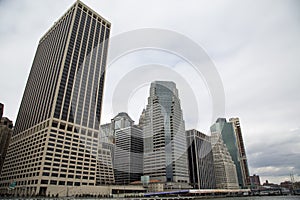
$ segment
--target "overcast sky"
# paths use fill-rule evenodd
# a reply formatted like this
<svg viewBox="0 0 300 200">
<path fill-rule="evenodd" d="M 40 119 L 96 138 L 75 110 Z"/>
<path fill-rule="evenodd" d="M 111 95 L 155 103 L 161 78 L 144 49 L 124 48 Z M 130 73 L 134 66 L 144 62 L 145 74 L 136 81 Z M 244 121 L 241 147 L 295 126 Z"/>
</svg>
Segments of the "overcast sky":
<svg viewBox="0 0 300 200">
<path fill-rule="evenodd" d="M 296 180 L 300 181 L 300 142 L 300 36 L 300 2 L 296 0 L 253 0 L 249 1 L 213 0 L 202 1 L 198 0 L 168 0 L 160 1 L 122 0 L 98 1 L 86 0 L 84 2 L 112 23 L 111 39 L 129 31 L 144 28 L 166 29 L 185 36 L 199 45 L 206 53 L 215 66 L 221 78 L 225 93 L 225 112 L 223 118 L 240 117 L 242 128 L 251 174 L 260 174 L 262 183 L 267 179 L 277 183 L 289 179 L 289 174 L 294 172 Z M 177 83 L 187 130 L 194 127 L 207 134 L 212 121 L 212 106 L 210 92 L 203 78 L 193 76 L 190 65 L 185 61 L 170 53 L 157 50 L 140 50 L 123 56 L 109 66 L 106 76 L 105 94 L 103 106 L 102 123 L 108 122 L 117 112 L 126 111 L 137 123 L 140 114 L 147 102 L 149 84 L 153 79 L 172 80 Z M 0 0 L 0 65 L 1 69 L 0 88 L 0 102 L 5 103 L 5 116 L 15 121 L 20 103 L 38 43 L 39 39 L 72 4 L 73 0 Z M 125 99 L 125 107 L 115 107 L 112 102 L 124 101 L 120 99 L 114 99 L 120 85 L 127 77 L 142 75 L 148 81 L 132 86 L 130 99 Z M 145 74 L 141 73 L 141 66 L 153 72 Z M 194 84 L 190 81 L 199 78 L 199 84 Z M 174 72 L 168 77 L 164 76 L 170 71 Z"/>
</svg>

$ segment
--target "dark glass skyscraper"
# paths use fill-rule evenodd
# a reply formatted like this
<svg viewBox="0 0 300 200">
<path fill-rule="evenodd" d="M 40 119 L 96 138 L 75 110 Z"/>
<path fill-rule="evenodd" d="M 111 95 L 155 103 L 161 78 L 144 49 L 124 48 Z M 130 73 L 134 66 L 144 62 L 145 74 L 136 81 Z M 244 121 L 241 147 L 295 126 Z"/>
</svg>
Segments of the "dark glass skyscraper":
<svg viewBox="0 0 300 200">
<path fill-rule="evenodd" d="M 66 186 L 95 185 L 101 173 L 96 173 L 97 169 L 98 147 L 98 137 L 100 126 L 101 109 L 104 83 L 107 52 L 110 29 L 110 23 L 94 11 L 79 1 L 76 2 L 50 29 L 40 40 L 23 96 L 16 122 L 15 128 L 4 165 L 0 180 L 1 192 L 4 193 L 12 182 L 16 182 L 14 193 L 27 195 L 38 194 L 45 195 L 49 186 Z"/>
<path fill-rule="evenodd" d="M 216 187 L 215 177 L 214 164 L 212 148 L 210 137 L 194 129 L 186 131 L 186 135 L 188 150 L 188 158 L 189 168 L 190 184 L 196 189 L 215 189 Z"/>
<path fill-rule="evenodd" d="M 173 187 L 184 187 L 189 181 L 187 158 L 186 148 L 187 149 L 185 134 L 185 127 L 177 89 L 175 83 L 166 81 L 156 81 L 151 83 L 150 91 L 150 95 L 148 99 L 148 104 L 141 117 L 140 124 L 142 126 L 144 135 L 144 175 L 148 176 L 152 179 L 155 179 L 166 183 L 167 187 L 169 183 Z"/>
</svg>

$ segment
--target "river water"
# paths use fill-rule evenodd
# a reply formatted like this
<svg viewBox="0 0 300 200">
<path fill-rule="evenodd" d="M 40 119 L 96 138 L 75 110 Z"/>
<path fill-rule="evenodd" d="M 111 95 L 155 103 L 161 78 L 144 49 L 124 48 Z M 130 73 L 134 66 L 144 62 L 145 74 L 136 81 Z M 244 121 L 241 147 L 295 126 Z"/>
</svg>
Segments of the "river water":
<svg viewBox="0 0 300 200">
<path fill-rule="evenodd" d="M 238 199 L 245 200 L 300 200 L 300 196 L 258 196 L 254 197 L 234 197 L 218 198 L 213 198 L 213 200 L 240 200 Z"/>
</svg>

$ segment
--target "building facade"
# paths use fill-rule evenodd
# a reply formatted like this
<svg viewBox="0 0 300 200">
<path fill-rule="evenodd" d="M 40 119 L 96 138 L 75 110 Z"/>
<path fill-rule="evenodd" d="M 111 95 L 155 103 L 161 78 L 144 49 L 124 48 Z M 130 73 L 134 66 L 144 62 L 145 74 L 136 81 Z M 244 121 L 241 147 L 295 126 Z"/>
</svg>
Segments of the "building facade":
<svg viewBox="0 0 300 200">
<path fill-rule="evenodd" d="M 119 129 L 115 132 L 116 141 L 115 145 L 114 164 L 115 180 L 116 184 L 129 184 L 132 182 L 140 180 L 143 175 L 143 135 L 142 129 L 134 125 L 128 127 Z"/>
<path fill-rule="evenodd" d="M 134 124 L 134 122 L 128 114 L 124 112 L 119 112 L 112 120 L 111 118 L 111 123 L 101 125 L 101 133 L 103 138 L 101 144 L 103 148 L 109 150 L 111 153 L 111 158 L 113 162 L 114 175 L 115 179 L 115 183 L 120 185 L 129 184 L 140 179 L 143 174 L 143 140 L 142 129 Z"/>
<path fill-rule="evenodd" d="M 77 186 L 95 186 L 98 176 L 103 176 L 102 172 L 97 173 L 98 149 L 101 111 L 107 54 L 108 42 L 111 24 L 101 16 L 80 1 L 76 1 L 71 7 L 50 29 L 40 40 L 22 99 L 13 134 L 1 175 L 0 181 L 1 193 L 7 193 L 7 189 L 12 182 L 16 182 L 16 186 L 12 193 L 20 195 L 47 195 L 47 187 L 52 186 L 66 187 Z"/>
<path fill-rule="evenodd" d="M 240 121 L 239 118 L 230 118 L 229 121 L 230 122 L 232 123 L 233 129 L 236 137 L 236 141 L 238 148 L 240 165 L 241 167 L 241 171 L 243 182 L 243 187 L 249 187 L 250 184 L 251 186 L 248 164 L 245 147 L 241 129 Z"/>
<path fill-rule="evenodd" d="M 0 174 L 1 174 L 3 166 L 6 156 L 9 144 L 11 139 L 12 133 L 12 129 L 11 129 L 6 126 L 0 125 Z"/>
<path fill-rule="evenodd" d="M 4 107 L 4 105 L 0 103 L 0 117 L 1 115 L 0 122 L 0 175 L 2 170 L 8 148 L 12 134 L 13 128 L 13 122 L 6 117 L 3 117 Z"/>
<path fill-rule="evenodd" d="M 223 140 L 235 164 L 240 188 L 247 188 L 249 184 L 249 175 L 247 161 L 245 150 L 241 135 L 240 127 L 238 121 L 235 122 L 239 126 L 235 126 L 233 122 L 229 122 L 224 118 L 218 118 L 216 122 L 217 126 L 218 126 Z"/>
<path fill-rule="evenodd" d="M 215 124 L 211 126 L 211 140 L 213 148 L 213 155 L 215 171 L 216 188 L 219 189 L 239 189 L 238 179 L 237 176 L 236 167 L 228 150 L 226 145 L 224 144 L 221 133 L 221 128 L 219 124 Z"/>
<path fill-rule="evenodd" d="M 249 177 L 250 181 L 251 189 L 257 189 L 260 185 L 261 187 L 260 179 L 259 175 L 253 174 L 255 175 L 253 175 Z"/>
<path fill-rule="evenodd" d="M 166 187 L 172 186 L 172 188 L 179 187 L 184 188 L 189 182 L 189 177 L 187 159 L 187 148 L 185 134 L 185 125 L 182 114 L 178 92 L 175 83 L 166 81 L 156 81 L 151 83 L 150 91 L 150 95 L 148 99 L 148 104 L 140 120 L 140 124 L 142 124 L 144 139 L 144 175 L 148 176 L 152 179 L 156 179 L 166 183 Z"/>
<path fill-rule="evenodd" d="M 215 189 L 216 187 L 215 176 L 213 156 L 211 142 L 210 137 L 194 129 L 186 131 L 186 137 L 188 149 L 187 148 L 188 153 L 189 175 L 190 179 L 190 183 L 194 189 Z"/>
</svg>

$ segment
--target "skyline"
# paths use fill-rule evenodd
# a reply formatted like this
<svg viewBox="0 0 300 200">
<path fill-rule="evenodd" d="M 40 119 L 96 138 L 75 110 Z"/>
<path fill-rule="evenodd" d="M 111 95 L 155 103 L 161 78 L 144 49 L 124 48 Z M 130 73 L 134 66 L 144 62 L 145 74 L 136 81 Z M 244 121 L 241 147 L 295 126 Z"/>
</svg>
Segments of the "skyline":
<svg viewBox="0 0 300 200">
<path fill-rule="evenodd" d="M 265 182 L 264 177 L 279 175 L 285 175 L 288 181 L 293 166 L 295 174 L 299 174 L 300 163 L 297 159 L 300 153 L 299 122 L 299 95 L 296 91 L 299 84 L 297 77 L 299 59 L 296 54 L 299 50 L 299 40 L 296 36 L 299 32 L 299 14 L 294 10 L 298 2 L 288 1 L 284 3 L 279 1 L 267 1 L 261 4 L 256 11 L 256 3 L 247 2 L 243 4 L 238 2 L 228 1 L 220 3 L 214 2 L 210 3 L 190 1 L 184 4 L 189 8 L 178 18 L 175 13 L 183 6 L 177 1 L 163 2 L 161 8 L 153 9 L 157 2 L 148 2 L 146 6 L 136 2 L 138 9 L 132 15 L 128 15 L 128 10 L 123 11 L 123 2 L 114 3 L 83 1 L 112 22 L 112 37 L 124 32 L 139 28 L 151 27 L 172 30 L 187 36 L 204 48 L 214 63 L 222 79 L 226 97 L 226 109 L 225 116 L 218 116 L 227 118 L 238 116 L 241 121 L 251 175 L 255 173 L 261 175 L 261 182 Z M 28 1 L 19 2 L 0 1 L 1 46 L 0 51 L 1 70 L 9 74 L 1 79 L 1 91 L 0 101 L 5 104 L 5 111 L 4 115 L 15 121 L 33 58 L 35 49 L 39 39 L 53 23 L 74 1 L 52 3 L 54 1 L 32 4 Z M 151 62 L 153 58 L 162 61 L 164 65 L 182 68 L 186 64 L 160 52 L 141 52 L 122 58 L 112 65 L 106 76 L 106 84 L 102 120 L 102 124 L 109 121 L 121 109 L 110 113 L 109 91 L 114 91 L 114 87 L 119 80 L 112 81 L 115 71 L 119 67 L 140 65 Z M 182 101 L 183 113 L 186 124 L 186 129 L 195 128 L 208 134 L 207 127 L 211 126 L 211 108 L 209 95 L 203 82 L 199 89 L 207 91 L 200 94 L 203 98 L 202 102 L 196 102 L 200 107 L 199 126 L 188 117 L 193 108 L 188 105 L 189 97 L 181 94 L 180 84 L 177 84 Z M 132 118 L 137 122 L 147 99 L 149 86 L 144 86 L 135 92 L 130 100 L 128 111 Z M 199 27 L 193 27 L 189 21 L 192 17 L 199 20 Z M 283 177 L 279 178 L 267 178 L 272 182 L 284 181 Z M 27 20 L 15 20 L 11 25 L 7 20 L 15 17 Z M 167 16 L 163 14 L 170 2 L 172 3 Z M 124 73 L 136 68 L 129 67 Z M 30 12 L 35 6 L 36 13 Z M 13 16 L 18 10 L 19 16 Z M 119 74 L 117 78 L 121 77 L 125 74 Z M 13 83 L 11 77 L 16 77 Z M 224 22 L 230 23 L 227 27 Z M 268 97 L 264 96 L 267 90 Z M 255 8 L 256 14 L 252 14 Z M 245 90 L 247 93 L 239 93 Z M 299 181 L 299 175 L 295 179 Z M 16 59 L 11 59 L 13 55 Z"/>
</svg>

